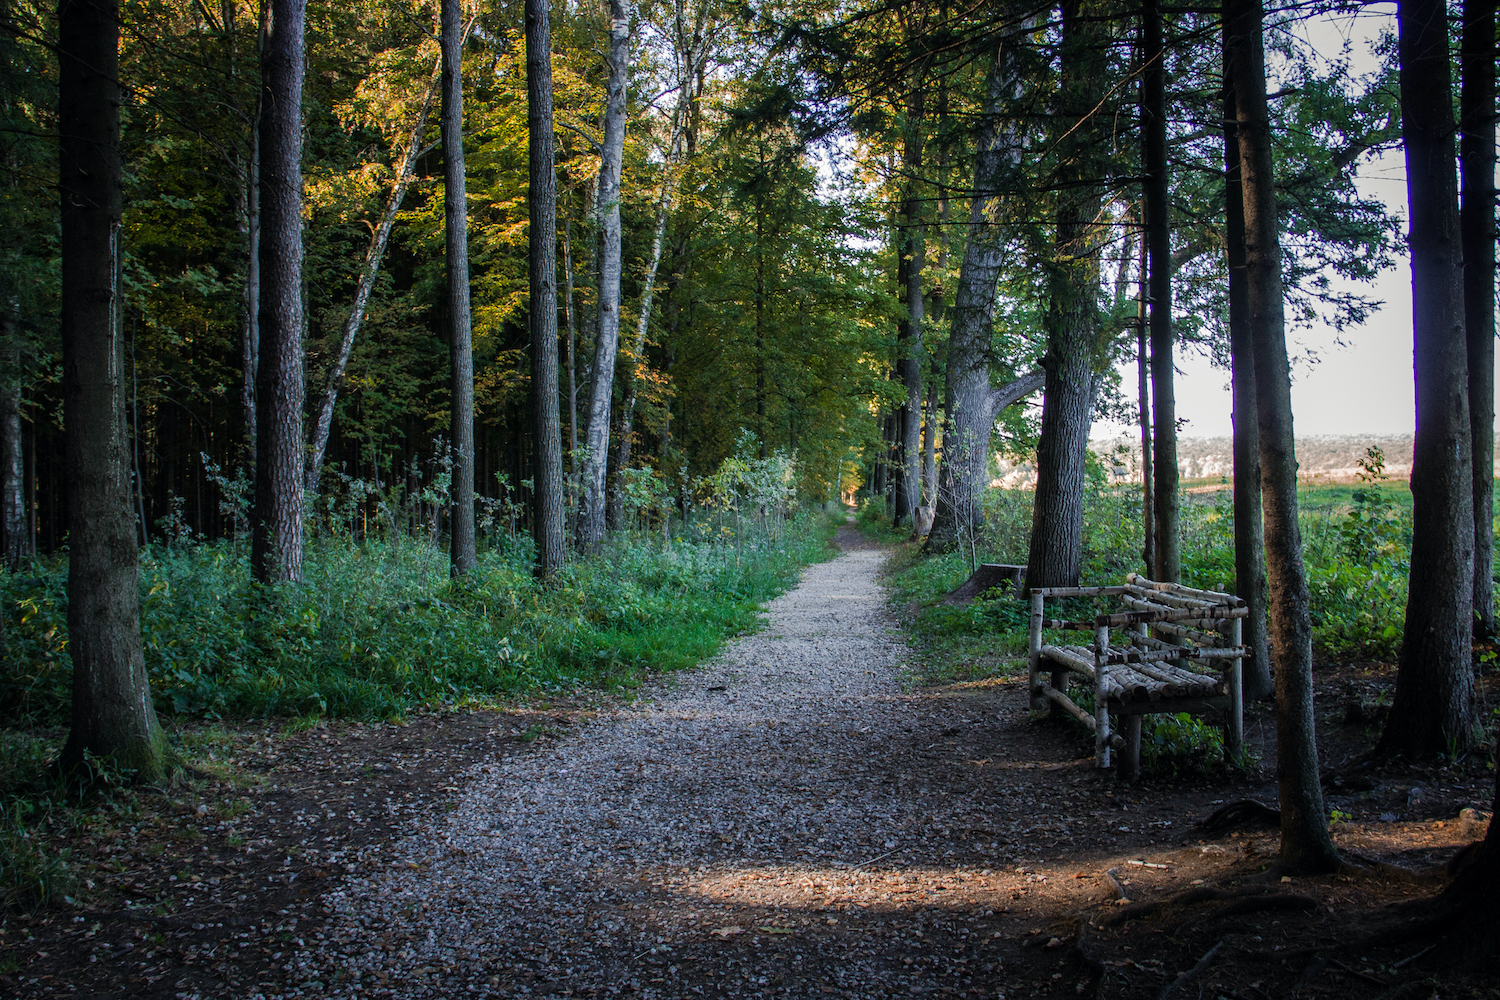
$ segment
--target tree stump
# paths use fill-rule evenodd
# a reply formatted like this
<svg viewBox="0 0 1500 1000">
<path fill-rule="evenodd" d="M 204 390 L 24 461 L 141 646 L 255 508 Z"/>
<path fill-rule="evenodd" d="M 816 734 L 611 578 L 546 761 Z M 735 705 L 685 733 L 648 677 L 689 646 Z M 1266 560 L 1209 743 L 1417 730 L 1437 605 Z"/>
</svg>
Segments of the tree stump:
<svg viewBox="0 0 1500 1000">
<path fill-rule="evenodd" d="M 983 595 L 993 589 L 1019 589 L 1026 570 L 1026 566 L 1007 564 L 981 564 L 965 583 L 948 594 L 943 600 L 943 604 L 953 606 L 960 605 Z"/>
</svg>

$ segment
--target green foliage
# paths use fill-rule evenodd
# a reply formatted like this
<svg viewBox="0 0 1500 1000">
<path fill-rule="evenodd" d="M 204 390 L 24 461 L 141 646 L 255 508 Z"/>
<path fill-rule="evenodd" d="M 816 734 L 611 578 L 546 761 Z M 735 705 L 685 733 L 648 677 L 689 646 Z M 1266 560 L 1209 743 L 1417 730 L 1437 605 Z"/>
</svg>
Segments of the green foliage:
<svg viewBox="0 0 1500 1000">
<path fill-rule="evenodd" d="M 1172 715 L 1150 715 L 1143 717 L 1141 759 L 1143 775 L 1164 777 L 1188 774 L 1211 776 L 1222 772 L 1226 764 L 1223 732 L 1213 725 L 1185 712 Z"/>
<path fill-rule="evenodd" d="M 360 542 L 327 534 L 308 550 L 303 585 L 263 588 L 250 583 L 245 547 L 231 542 L 151 547 L 141 559 L 142 631 L 153 694 L 164 717 L 294 717 L 395 718 L 422 706 L 443 706 L 579 687 L 633 685 L 647 672 L 686 668 L 713 654 L 725 638 L 755 625 L 760 604 L 791 584 L 802 566 L 824 555 L 827 524 L 819 515 L 801 515 L 776 537 L 748 517 L 732 549 L 701 520 L 668 542 L 619 539 L 600 558 L 567 565 L 550 588 L 532 580 L 530 541 L 505 539 L 481 555 L 478 569 L 458 580 L 449 579 L 447 561 L 424 540 L 399 534 Z M 0 708 L 10 720 L 57 724 L 67 717 L 71 678 L 67 652 L 64 560 L 55 560 L 28 576 L 0 577 L 6 620 L 0 676 Z"/>
</svg>

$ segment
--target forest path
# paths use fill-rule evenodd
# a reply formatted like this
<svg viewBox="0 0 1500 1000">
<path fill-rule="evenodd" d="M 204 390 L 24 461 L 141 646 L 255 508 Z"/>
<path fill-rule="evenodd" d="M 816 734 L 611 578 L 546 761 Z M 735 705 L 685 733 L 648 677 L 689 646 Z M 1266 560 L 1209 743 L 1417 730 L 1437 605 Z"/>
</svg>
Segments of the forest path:
<svg viewBox="0 0 1500 1000">
<path fill-rule="evenodd" d="M 295 957 L 295 980 L 376 996 L 522 995 L 755 996 L 879 996 L 937 991 L 991 996 L 1015 976 L 1017 924 L 1110 895 L 1097 868 L 1086 882 L 1060 882 L 1098 838 L 1146 842 L 1148 826 L 1113 815 L 1070 831 L 1067 816 L 1104 805 L 1099 781 L 1075 733 L 1026 722 L 1023 685 L 998 683 L 907 691 L 899 667 L 913 654 L 888 610 L 877 576 L 886 554 L 847 527 L 840 530 L 841 557 L 808 568 L 798 586 L 770 604 L 766 628 L 732 642 L 711 664 L 647 691 L 636 703 L 596 716 L 553 745 L 478 768 L 453 811 L 391 849 L 387 866 L 331 895 L 329 935 Z M 1035 987 L 1063 985 L 1043 975 Z"/>
</svg>

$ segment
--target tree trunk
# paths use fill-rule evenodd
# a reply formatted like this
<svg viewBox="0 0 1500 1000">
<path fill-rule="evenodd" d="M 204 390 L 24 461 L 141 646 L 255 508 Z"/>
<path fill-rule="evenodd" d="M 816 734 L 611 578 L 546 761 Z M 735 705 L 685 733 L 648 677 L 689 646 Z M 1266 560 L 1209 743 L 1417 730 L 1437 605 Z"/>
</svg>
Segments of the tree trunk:
<svg viewBox="0 0 1500 1000">
<path fill-rule="evenodd" d="M 623 0 L 609 0 L 610 46 L 606 60 L 608 73 L 597 203 L 600 229 L 598 320 L 586 437 L 585 469 L 580 526 L 580 544 L 586 552 L 596 552 L 605 538 L 606 487 L 614 374 L 620 324 L 621 246 L 620 184 L 624 140 L 629 39 L 629 13 Z"/>
<path fill-rule="evenodd" d="M 1142 557 L 1147 574 L 1155 571 L 1155 517 L 1154 513 L 1153 448 L 1151 429 L 1149 336 L 1147 316 L 1147 268 L 1146 245 L 1143 239 L 1140 246 L 1139 289 L 1137 328 L 1138 407 L 1141 441 L 1142 501 L 1143 541 Z"/>
<path fill-rule="evenodd" d="M 347 365 L 383 260 L 383 255 L 417 162 L 430 108 L 442 82 L 443 62 L 441 55 L 435 63 L 429 86 L 408 140 L 408 144 L 399 167 L 394 188 L 389 196 L 368 248 L 350 313 L 343 327 L 339 352 L 328 374 L 318 414 L 306 475 L 306 492 L 316 495 L 319 491 L 322 467 L 339 394 L 342 388 Z"/>
<path fill-rule="evenodd" d="M 1049 302 L 1045 323 L 1047 348 L 1041 363 L 1045 374 L 1041 433 L 1037 454 L 1037 476 L 1026 578 L 1026 587 L 1077 586 L 1081 572 L 1085 467 L 1094 393 L 1093 365 L 1098 335 L 1098 294 L 1100 273 L 1094 223 L 1101 209 L 1100 166 L 1093 151 L 1098 142 L 1092 128 L 1072 123 L 1099 120 L 1087 117 L 1103 97 L 1104 53 L 1099 22 L 1091 19 L 1080 0 L 1065 0 L 1061 5 L 1062 35 L 1057 113 L 1070 130 L 1058 148 L 1056 241 L 1046 274 Z"/>
<path fill-rule="evenodd" d="M 1225 187 L 1225 235 L 1227 252 L 1233 435 L 1233 496 L 1236 584 L 1236 593 L 1248 603 L 1249 617 L 1243 622 L 1242 641 L 1251 653 L 1241 661 L 1244 699 L 1256 702 L 1271 695 L 1274 689 L 1270 669 L 1266 630 L 1267 583 L 1264 556 L 1264 534 L 1261 507 L 1261 483 L 1253 343 L 1251 338 L 1245 255 L 1244 210 L 1230 40 L 1230 22 L 1226 16 L 1223 27 Z"/>
<path fill-rule="evenodd" d="M 73 673 L 71 731 L 60 760 L 66 770 L 81 767 L 87 754 L 111 758 L 143 780 L 157 780 L 164 772 L 166 743 L 154 712 L 143 655 L 139 619 L 138 559 L 130 497 L 130 465 L 125 430 L 122 338 L 119 323 L 120 232 L 122 169 L 119 138 L 118 5 L 110 0 L 61 0 L 58 21 L 61 224 L 61 327 L 69 514 L 68 632 Z"/>
<path fill-rule="evenodd" d="M 902 150 L 903 170 L 906 176 L 899 241 L 901 291 L 907 313 L 898 335 L 897 371 L 906 393 L 897 421 L 899 437 L 897 448 L 901 471 L 900 486 L 894 503 L 893 526 L 899 527 L 904 519 L 912 516 L 921 502 L 921 417 L 923 394 L 924 350 L 923 346 L 925 241 L 918 179 L 923 168 L 922 124 L 925 111 L 922 70 L 913 69 Z"/>
<path fill-rule="evenodd" d="M 1446 11 L 1442 0 L 1406 0 L 1398 9 L 1402 112 L 1409 206 L 1417 415 L 1412 467 L 1413 533 L 1406 618 L 1394 700 L 1377 751 L 1419 757 L 1461 753 L 1474 743 L 1472 643 L 1474 538 L 1473 479 L 1461 256 Z"/>
<path fill-rule="evenodd" d="M 1471 434 L 1475 541 L 1473 584 L 1473 604 L 1478 630 L 1487 637 L 1495 634 L 1493 591 L 1494 469 L 1494 376 L 1496 235 L 1495 228 L 1495 75 L 1496 71 L 1495 0 L 1465 0 L 1463 11 L 1464 26 L 1461 45 L 1460 160 L 1462 167 L 1462 197 L 1460 217 L 1463 266 L 1463 289 Z"/>
<path fill-rule="evenodd" d="M 1159 0 L 1145 0 L 1142 10 L 1143 65 L 1141 86 L 1144 181 L 1144 219 L 1149 268 L 1148 286 L 1153 410 L 1155 558 L 1152 577 L 1161 582 L 1180 581 L 1179 478 L 1176 450 L 1173 329 L 1171 315 L 1172 276 L 1169 161 L 1167 156 L 1164 28 Z"/>
<path fill-rule="evenodd" d="M 578 451 L 577 416 L 576 335 L 574 299 L 574 272 L 572 260 L 572 221 L 570 217 L 565 224 L 563 247 L 565 290 L 564 306 L 566 326 L 566 356 L 568 415 L 568 453 L 569 475 L 576 475 Z M 550 55 L 545 68 L 550 80 Z M 555 198 L 555 158 L 554 154 L 554 194 Z M 550 39 L 550 22 L 547 33 Z M 550 97 L 548 108 L 550 114 Z"/>
<path fill-rule="evenodd" d="M 441 0 L 442 101 L 441 128 L 444 157 L 444 199 L 446 250 L 447 299 L 450 340 L 450 415 L 452 466 L 450 532 L 450 564 L 453 575 L 460 576 L 477 566 L 474 501 L 474 387 L 467 228 L 466 178 L 463 145 L 463 108 L 462 53 L 464 34 L 460 0 Z M 550 243 L 546 260 L 553 260 Z"/>
<path fill-rule="evenodd" d="M 629 467 L 633 445 L 633 420 L 642 382 L 641 373 L 656 283 L 671 209 L 673 205 L 679 168 L 683 160 L 683 142 L 688 132 L 694 104 L 698 99 L 702 76 L 700 70 L 707 55 L 705 27 L 709 6 L 703 2 L 698 7 L 690 35 L 682 32 L 683 25 L 678 25 L 676 56 L 682 69 L 678 84 L 678 100 L 672 116 L 670 138 L 663 162 L 662 187 L 658 197 L 656 222 L 649 264 L 643 278 L 640 308 L 635 333 L 627 356 L 625 393 L 622 403 L 616 470 L 617 477 Z M 623 515 L 623 497 L 617 488 L 611 500 L 613 518 L 617 524 Z"/>
<path fill-rule="evenodd" d="M 14 573 L 30 552 L 25 502 L 25 470 L 21 410 L 22 387 L 21 368 L 22 354 L 16 328 L 15 307 L 9 304 L 0 307 L 0 564 Z"/>
<path fill-rule="evenodd" d="M 923 427 L 923 453 L 922 496 L 923 504 L 929 508 L 933 506 L 937 480 L 936 461 L 936 448 L 938 413 L 938 402 L 937 398 L 938 380 L 934 364 L 934 370 L 928 380 Z"/>
<path fill-rule="evenodd" d="M 258 430 L 252 534 L 252 570 L 260 582 L 300 581 L 303 552 L 303 496 L 305 451 L 303 412 L 305 398 L 303 336 L 301 209 L 301 103 L 305 57 L 304 39 L 306 0 L 270 0 L 269 22 L 263 47 L 260 137 L 261 272 L 260 347 L 256 392 Z"/>
<path fill-rule="evenodd" d="M 525 19 L 528 99 L 530 232 L 529 236 L 531 298 L 529 315 L 532 361 L 532 398 L 535 447 L 533 534 L 536 545 L 535 575 L 548 580 L 565 560 L 564 505 L 558 390 L 556 279 L 556 184 L 549 7 L 547 0 L 526 0 Z"/>
<path fill-rule="evenodd" d="M 1320 784 L 1313 710 L 1310 602 L 1299 529 L 1294 434 L 1284 324 L 1284 300 L 1270 128 L 1266 102 L 1261 0 L 1232 0 L 1224 6 L 1232 21 L 1228 45 L 1232 58 L 1245 236 L 1245 266 L 1250 335 L 1253 345 L 1260 461 L 1264 482 L 1265 532 L 1271 602 L 1272 642 L 1276 656 L 1277 766 L 1281 816 L 1281 858 L 1286 867 L 1299 872 L 1331 871 L 1342 863 L 1331 839 Z"/>
<path fill-rule="evenodd" d="M 257 452 L 257 421 L 256 382 L 259 364 L 260 334 L 259 314 L 261 293 L 260 252 L 261 221 L 259 180 L 260 164 L 260 115 L 258 110 L 251 145 L 245 191 L 247 252 L 245 286 L 243 290 L 241 324 L 241 352 L 242 370 L 241 407 L 245 428 L 246 455 L 252 463 Z"/>
<path fill-rule="evenodd" d="M 968 237 L 952 308 L 945 393 L 944 469 L 928 546 L 933 551 L 946 551 L 972 536 L 982 522 L 981 499 L 993 425 L 1001 403 L 1013 402 L 1027 392 L 1011 397 L 1011 387 L 1033 391 L 1041 384 L 1039 375 L 1027 376 L 1001 391 L 992 388 L 990 362 L 997 283 L 1005 258 L 1005 236 L 996 219 L 1002 187 L 1011 180 L 1021 154 L 1019 136 L 1000 122 L 1004 102 L 1015 99 L 1023 81 L 1019 44 L 999 48 L 987 78 L 985 111 L 977 138 Z M 1030 21 L 1020 31 L 1030 30 Z"/>
</svg>

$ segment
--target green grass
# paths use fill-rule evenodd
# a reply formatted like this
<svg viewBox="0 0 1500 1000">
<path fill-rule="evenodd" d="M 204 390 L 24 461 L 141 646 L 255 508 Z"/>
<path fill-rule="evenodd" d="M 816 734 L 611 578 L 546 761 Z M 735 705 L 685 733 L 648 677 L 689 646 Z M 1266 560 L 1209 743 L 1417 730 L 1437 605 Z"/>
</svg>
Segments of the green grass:
<svg viewBox="0 0 1500 1000">
<path fill-rule="evenodd" d="M 1321 660 L 1393 659 L 1398 655 L 1404 618 L 1411 529 L 1411 498 L 1406 483 L 1381 482 L 1370 484 L 1312 484 L 1299 489 L 1300 518 L 1309 583 L 1316 652 Z M 949 608 L 938 602 L 967 578 L 971 567 L 965 554 L 928 555 L 888 529 L 883 504 L 866 503 L 859 513 L 861 529 L 870 536 L 900 542 L 888 576 L 894 604 L 917 609 L 910 625 L 924 646 L 926 682 L 944 682 L 1014 674 L 1024 669 L 1027 617 L 1022 603 L 1011 596 Z M 1085 494 L 1082 584 L 1105 585 L 1144 569 L 1140 558 L 1142 513 L 1139 486 L 1109 486 L 1096 479 Z M 1182 577 L 1187 585 L 1236 591 L 1231 491 L 1185 493 L 1182 508 Z M 1026 563 L 1033 495 L 1030 491 L 991 489 L 984 496 L 986 523 L 977 544 L 978 562 Z"/>
<path fill-rule="evenodd" d="M 142 627 L 149 677 L 159 713 L 169 718 L 325 717 L 392 720 L 417 709 L 518 698 L 537 692 L 634 686 L 646 673 L 685 669 L 714 654 L 726 638 L 756 625 L 760 606 L 792 583 L 803 566 L 826 555 L 833 526 L 823 515 L 805 514 L 776 537 L 748 529 L 735 545 L 689 535 L 675 541 L 621 536 L 600 556 L 566 565 L 550 588 L 538 585 L 530 575 L 530 547 L 525 541 L 495 546 L 481 555 L 478 568 L 459 581 L 449 579 L 446 555 L 410 537 L 360 543 L 328 536 L 309 546 L 303 584 L 262 589 L 249 581 L 246 547 L 229 542 L 150 549 L 141 563 Z M 59 558 L 0 579 L 5 627 L 0 640 L 0 708 L 8 719 L 33 725 L 60 724 L 67 718 L 72 677 L 67 652 L 65 562 Z"/>
</svg>

